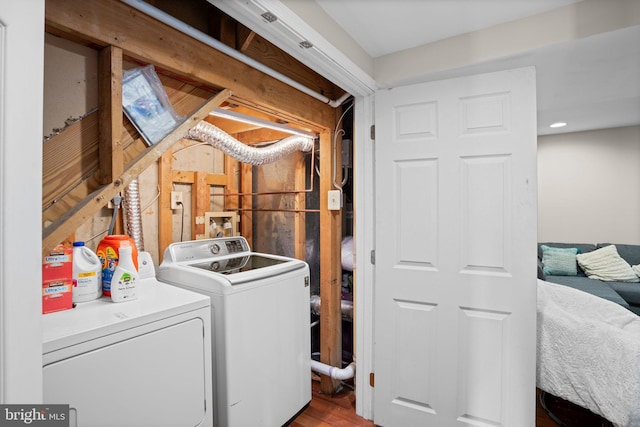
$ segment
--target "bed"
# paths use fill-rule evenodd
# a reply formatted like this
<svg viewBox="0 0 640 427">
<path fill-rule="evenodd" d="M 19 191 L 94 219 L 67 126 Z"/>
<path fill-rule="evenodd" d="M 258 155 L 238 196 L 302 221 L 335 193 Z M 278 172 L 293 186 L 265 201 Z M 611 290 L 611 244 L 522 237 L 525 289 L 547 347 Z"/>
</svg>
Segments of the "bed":
<svg viewBox="0 0 640 427">
<path fill-rule="evenodd" d="M 569 287 L 538 280 L 537 325 L 537 386 L 544 391 L 588 409 L 612 422 L 615 426 L 634 427 L 640 426 L 640 317 L 615 303 Z"/>
</svg>

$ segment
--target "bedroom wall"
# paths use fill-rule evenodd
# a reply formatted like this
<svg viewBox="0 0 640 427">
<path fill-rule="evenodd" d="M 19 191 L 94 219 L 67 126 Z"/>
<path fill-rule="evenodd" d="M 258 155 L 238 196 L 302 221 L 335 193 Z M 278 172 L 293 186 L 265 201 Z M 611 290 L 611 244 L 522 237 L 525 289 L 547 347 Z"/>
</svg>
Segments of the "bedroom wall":
<svg viewBox="0 0 640 427">
<path fill-rule="evenodd" d="M 544 136 L 538 138 L 538 241 L 592 243 L 603 242 L 640 244 L 640 126 L 618 128 Z"/>
</svg>

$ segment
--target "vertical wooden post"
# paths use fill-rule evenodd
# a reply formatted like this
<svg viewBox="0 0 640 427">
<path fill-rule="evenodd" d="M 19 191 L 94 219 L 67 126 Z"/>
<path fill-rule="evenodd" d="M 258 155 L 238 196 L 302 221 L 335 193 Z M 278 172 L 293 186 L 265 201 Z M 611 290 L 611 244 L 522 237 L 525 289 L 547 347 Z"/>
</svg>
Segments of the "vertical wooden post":
<svg viewBox="0 0 640 427">
<path fill-rule="evenodd" d="M 239 189 L 240 162 L 230 156 L 225 155 L 225 174 L 227 178 L 226 192 L 238 194 Z M 224 202 L 224 210 L 233 211 L 237 209 L 239 205 L 239 196 L 234 196 L 232 197 L 225 197 Z"/>
<path fill-rule="evenodd" d="M 249 210 L 241 211 L 240 220 L 240 226 L 241 234 L 248 240 L 250 247 L 253 247 L 253 213 Z M 253 192 L 252 177 L 253 165 L 243 163 L 239 166 L 241 167 L 240 180 L 240 188 L 242 193 L 249 194 Z M 246 195 L 241 197 L 240 207 L 247 209 L 251 209 L 253 206 L 253 197 L 250 195 Z"/>
<path fill-rule="evenodd" d="M 304 212 L 296 212 L 294 218 L 295 258 L 302 260 L 306 260 L 306 216 Z M 299 151 L 295 153 L 296 158 L 295 179 L 295 189 L 299 191 L 306 189 L 306 172 L 305 155 Z M 294 206 L 295 209 L 305 209 L 306 205 L 306 194 L 301 192 L 295 195 Z"/>
<path fill-rule="evenodd" d="M 122 64 L 123 60 L 122 49 L 112 46 L 107 46 L 100 51 L 98 71 L 98 87 L 99 119 L 98 123 L 99 135 L 99 165 L 98 178 L 101 184 L 109 184 L 122 175 L 124 168 L 123 148 L 121 142 L 123 127 L 122 94 Z"/>
<path fill-rule="evenodd" d="M 158 203 L 158 247 L 160 262 L 164 255 L 164 251 L 172 242 L 172 226 L 173 214 L 171 208 L 172 171 L 172 162 L 173 148 L 169 148 L 160 158 L 158 162 L 158 184 L 160 188 L 160 193 Z"/>
<path fill-rule="evenodd" d="M 192 231 L 191 239 L 196 239 L 198 234 L 205 234 L 205 223 L 198 224 L 196 218 L 200 217 L 204 218 L 205 212 L 209 211 L 211 207 L 211 203 L 210 188 L 207 182 L 207 172 L 196 171 L 194 179 L 194 185 L 192 188 Z"/>
<path fill-rule="evenodd" d="M 333 158 L 333 152 L 331 132 L 325 131 L 320 134 L 320 259 L 320 289 L 321 303 L 320 326 L 320 357 L 322 363 L 341 368 L 342 350 L 341 309 L 340 251 L 341 231 L 341 210 L 328 210 L 328 191 L 333 189 L 333 172 L 332 168 Z M 328 394 L 334 394 L 340 382 L 322 375 L 321 386 L 321 392 Z"/>
</svg>

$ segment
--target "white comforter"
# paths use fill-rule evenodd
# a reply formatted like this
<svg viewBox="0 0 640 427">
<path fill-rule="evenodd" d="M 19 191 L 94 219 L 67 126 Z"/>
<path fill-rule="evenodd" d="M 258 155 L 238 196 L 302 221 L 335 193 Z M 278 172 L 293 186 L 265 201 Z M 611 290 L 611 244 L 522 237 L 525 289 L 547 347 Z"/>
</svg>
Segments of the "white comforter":
<svg viewBox="0 0 640 427">
<path fill-rule="evenodd" d="M 640 317 L 615 303 L 569 287 L 538 280 L 537 327 L 537 385 L 541 389 L 597 413 L 618 426 L 640 426 Z"/>
</svg>

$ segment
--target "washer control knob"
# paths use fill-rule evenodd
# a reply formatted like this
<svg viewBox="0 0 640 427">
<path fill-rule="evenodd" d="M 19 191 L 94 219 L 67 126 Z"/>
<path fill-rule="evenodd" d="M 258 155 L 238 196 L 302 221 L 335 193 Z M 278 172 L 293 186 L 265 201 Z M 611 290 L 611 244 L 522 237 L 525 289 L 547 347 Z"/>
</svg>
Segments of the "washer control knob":
<svg viewBox="0 0 640 427">
<path fill-rule="evenodd" d="M 210 246 L 210 250 L 212 254 L 217 255 L 220 251 L 221 248 L 220 247 L 217 243 L 215 243 Z"/>
</svg>

